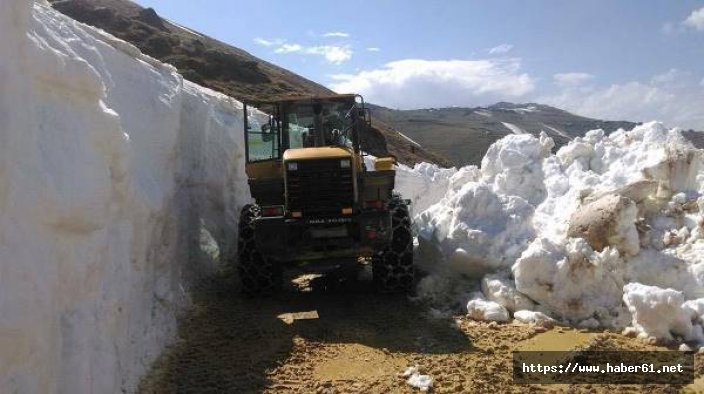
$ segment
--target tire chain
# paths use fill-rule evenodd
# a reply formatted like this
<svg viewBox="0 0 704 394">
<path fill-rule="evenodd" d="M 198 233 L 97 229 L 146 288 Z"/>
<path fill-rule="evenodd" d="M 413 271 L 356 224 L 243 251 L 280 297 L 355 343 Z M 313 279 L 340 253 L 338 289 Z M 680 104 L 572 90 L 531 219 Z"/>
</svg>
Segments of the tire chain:
<svg viewBox="0 0 704 394">
<path fill-rule="evenodd" d="M 246 294 L 266 294 L 275 292 L 281 287 L 281 268 L 273 261 L 264 257 L 257 249 L 255 239 L 254 222 L 256 218 L 260 216 L 261 212 L 260 208 L 255 205 L 247 205 L 242 208 L 240 217 L 238 241 L 238 272 L 242 286 L 242 291 Z"/>
<path fill-rule="evenodd" d="M 411 220 L 407 206 L 399 198 L 395 198 L 390 202 L 389 207 L 392 212 L 392 233 L 390 246 L 373 257 L 373 278 L 378 291 L 385 292 L 399 292 L 411 290 L 415 279 L 413 261 L 413 241 L 411 229 Z"/>
</svg>

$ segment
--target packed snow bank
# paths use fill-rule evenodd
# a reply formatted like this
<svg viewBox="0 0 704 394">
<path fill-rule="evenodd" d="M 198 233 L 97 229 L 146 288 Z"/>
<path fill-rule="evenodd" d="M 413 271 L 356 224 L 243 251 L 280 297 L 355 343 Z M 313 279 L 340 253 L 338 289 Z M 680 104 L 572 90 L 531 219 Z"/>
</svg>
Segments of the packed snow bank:
<svg viewBox="0 0 704 394">
<path fill-rule="evenodd" d="M 450 184 L 450 177 L 457 172 L 456 169 L 446 169 L 427 163 L 420 163 L 411 168 L 403 164 L 399 164 L 396 179 L 396 189 L 405 198 L 410 199 L 412 203 L 411 208 L 414 212 L 421 212 L 434 204 L 443 197 Z M 367 167 L 373 169 L 373 163 Z"/>
<path fill-rule="evenodd" d="M 441 303 L 464 297 L 469 313 L 483 320 L 492 302 L 502 306 L 517 319 L 527 321 L 544 319 L 528 312 L 537 311 L 562 323 L 585 327 L 623 327 L 631 325 L 639 332 L 665 340 L 678 337 L 693 342 L 701 329 L 702 314 L 688 313 L 694 300 L 704 298 L 704 151 L 693 148 L 676 129 L 668 130 L 657 122 L 640 125 L 631 131 L 619 130 L 607 136 L 602 130 L 591 131 L 552 154 L 553 141 L 544 134 L 537 138 L 530 135 L 508 135 L 491 146 L 480 168 L 468 167 L 457 170 L 440 170 L 433 166 L 419 165 L 412 169 L 400 168 L 397 182 L 400 189 L 417 190 L 412 196 L 424 210 L 415 210 L 418 229 L 417 261 L 422 268 L 432 273 L 419 284 L 419 295 Z M 650 321 L 648 309 L 669 311 L 657 327 Z M 681 298 L 659 295 L 667 287 L 679 293 Z M 430 194 L 441 197 L 430 207 L 424 198 Z M 685 314 L 691 321 L 691 335 L 686 333 Z M 485 299 L 471 293 L 480 286 Z"/>
<path fill-rule="evenodd" d="M 3 124 L 0 136 L 0 376 L 0 392 L 48 392 L 73 393 L 134 391 L 140 376 L 168 342 L 174 339 L 177 313 L 188 303 L 186 289 L 195 277 L 213 269 L 213 264 L 200 256 L 199 245 L 205 235 L 221 254 L 233 253 L 236 211 L 249 195 L 241 164 L 243 149 L 239 103 L 184 81 L 172 68 L 140 54 L 133 46 L 72 20 L 47 7 L 22 0 L 0 2 L 0 115 Z"/>
</svg>

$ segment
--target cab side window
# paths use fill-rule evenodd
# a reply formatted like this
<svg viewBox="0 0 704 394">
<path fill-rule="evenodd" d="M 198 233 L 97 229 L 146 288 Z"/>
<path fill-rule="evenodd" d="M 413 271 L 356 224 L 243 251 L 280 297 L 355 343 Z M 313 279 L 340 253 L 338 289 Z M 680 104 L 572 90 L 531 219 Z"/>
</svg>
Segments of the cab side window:
<svg viewBox="0 0 704 394">
<path fill-rule="evenodd" d="M 280 154 L 280 135 L 281 123 L 271 115 L 253 109 L 247 112 L 247 158 L 249 162 L 270 160 L 279 158 Z"/>
</svg>

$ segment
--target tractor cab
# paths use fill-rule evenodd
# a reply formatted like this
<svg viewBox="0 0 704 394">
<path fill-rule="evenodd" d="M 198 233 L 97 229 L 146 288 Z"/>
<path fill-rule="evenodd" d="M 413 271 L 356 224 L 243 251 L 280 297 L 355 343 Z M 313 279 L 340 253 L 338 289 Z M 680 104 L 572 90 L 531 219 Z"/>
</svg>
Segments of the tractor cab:
<svg viewBox="0 0 704 394">
<path fill-rule="evenodd" d="M 324 147 L 340 147 L 359 155 L 359 122 L 369 126 L 369 117 L 360 96 L 341 95 L 322 98 L 290 98 L 272 102 L 245 104 L 246 117 L 245 122 L 247 133 L 247 163 L 280 159 L 283 152 L 289 149 Z"/>
</svg>

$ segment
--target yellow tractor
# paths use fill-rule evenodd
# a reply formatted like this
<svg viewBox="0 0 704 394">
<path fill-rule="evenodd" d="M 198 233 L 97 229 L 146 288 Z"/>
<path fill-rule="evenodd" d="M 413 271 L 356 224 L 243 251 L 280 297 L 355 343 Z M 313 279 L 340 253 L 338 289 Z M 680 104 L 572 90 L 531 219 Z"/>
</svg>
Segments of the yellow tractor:
<svg viewBox="0 0 704 394">
<path fill-rule="evenodd" d="M 413 246 L 409 202 L 394 192 L 395 170 L 393 156 L 366 160 L 360 148 L 360 137 L 370 125 L 370 115 L 360 95 L 335 95 L 323 97 L 296 97 L 264 102 L 249 102 L 244 105 L 244 122 L 246 153 L 246 168 L 251 194 L 256 203 L 242 207 L 239 225 L 238 252 L 238 272 L 244 292 L 248 294 L 272 293 L 282 285 L 282 272 L 286 265 L 306 262 L 331 266 L 346 261 L 371 260 L 373 279 L 376 288 L 383 292 L 398 292 L 410 290 L 414 283 Z"/>
</svg>

